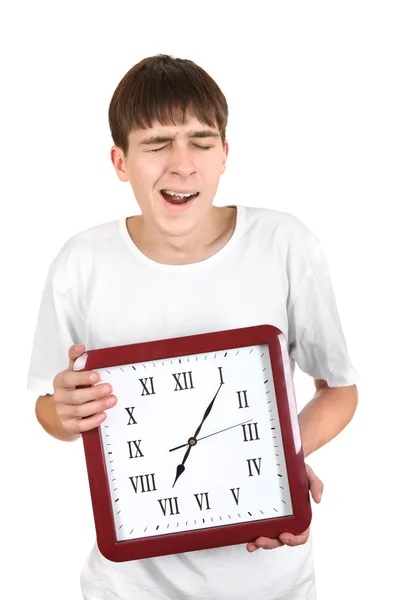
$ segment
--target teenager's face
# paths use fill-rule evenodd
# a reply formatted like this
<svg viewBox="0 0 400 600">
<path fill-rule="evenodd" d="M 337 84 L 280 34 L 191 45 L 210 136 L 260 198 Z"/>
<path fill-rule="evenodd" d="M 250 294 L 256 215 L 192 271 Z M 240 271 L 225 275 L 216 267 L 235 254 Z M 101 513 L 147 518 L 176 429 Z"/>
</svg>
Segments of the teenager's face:
<svg viewBox="0 0 400 600">
<path fill-rule="evenodd" d="M 225 169 L 228 150 L 227 141 L 223 144 L 217 127 L 210 127 L 199 122 L 192 113 L 187 113 L 187 121 L 182 125 L 165 125 L 155 122 L 151 128 L 132 131 L 129 136 L 129 148 L 126 158 L 118 147 L 112 147 L 112 160 L 119 178 L 130 183 L 146 224 L 156 228 L 165 235 L 178 236 L 188 233 L 211 214 L 212 203 L 218 187 L 220 177 Z M 182 198 L 171 195 L 174 191 L 179 194 L 197 194 L 181 204 Z"/>
</svg>

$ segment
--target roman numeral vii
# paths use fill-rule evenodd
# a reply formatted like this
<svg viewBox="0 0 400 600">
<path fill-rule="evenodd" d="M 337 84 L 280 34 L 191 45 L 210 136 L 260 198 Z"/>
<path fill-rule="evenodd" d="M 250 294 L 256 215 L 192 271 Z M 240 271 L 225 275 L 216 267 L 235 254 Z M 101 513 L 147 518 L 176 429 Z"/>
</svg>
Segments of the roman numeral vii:
<svg viewBox="0 0 400 600">
<path fill-rule="evenodd" d="M 172 498 L 158 499 L 161 509 L 165 517 L 167 513 L 167 511 L 169 511 L 169 515 L 171 515 L 180 514 L 178 504 L 178 500 L 177 496 Z"/>
</svg>

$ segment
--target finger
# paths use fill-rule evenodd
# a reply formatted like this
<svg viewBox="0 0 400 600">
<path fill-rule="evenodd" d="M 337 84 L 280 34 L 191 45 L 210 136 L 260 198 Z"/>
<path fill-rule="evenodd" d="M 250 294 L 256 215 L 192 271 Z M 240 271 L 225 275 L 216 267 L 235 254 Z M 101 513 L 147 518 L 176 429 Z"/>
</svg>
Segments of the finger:
<svg viewBox="0 0 400 600">
<path fill-rule="evenodd" d="M 78 419 L 90 417 L 96 414 L 109 409 L 116 404 L 117 400 L 115 396 L 108 396 L 101 399 L 94 400 L 75 405 L 64 405 L 60 407 L 59 414 L 64 417 L 65 420 L 69 420 L 73 418 Z"/>
<path fill-rule="evenodd" d="M 291 546 L 296 546 L 301 545 L 306 543 L 309 537 L 310 528 L 309 527 L 306 531 L 296 536 L 296 535 L 289 533 L 284 533 L 279 536 L 280 540 L 286 545 Z"/>
<path fill-rule="evenodd" d="M 73 419 L 64 422 L 64 429 L 69 433 L 73 434 L 77 434 L 85 432 L 95 428 L 99 426 L 102 422 L 106 420 L 107 416 L 106 412 L 98 412 L 94 415 L 90 416 L 86 418 L 78 419 Z"/>
<path fill-rule="evenodd" d="M 246 548 L 249 552 L 253 552 L 261 548 L 267 550 L 272 550 L 278 548 L 284 544 L 278 539 L 273 539 L 265 537 L 260 537 L 255 540 L 255 542 L 251 542 L 247 544 Z"/>
<path fill-rule="evenodd" d="M 318 504 L 321 500 L 324 487 L 323 483 L 320 479 L 314 472 L 309 465 L 306 465 L 306 470 L 308 478 L 310 492 L 314 501 Z"/>
<path fill-rule="evenodd" d="M 92 386 L 100 380 L 100 376 L 98 373 L 91 371 L 75 371 L 67 369 L 59 373 L 58 373 L 54 379 L 54 389 L 59 388 L 70 390 L 74 389 L 78 386 Z"/>
<path fill-rule="evenodd" d="M 68 406 L 78 406 L 93 401 L 104 399 L 113 393 L 113 388 L 109 383 L 105 383 L 83 388 L 73 389 L 59 389 L 55 399 L 57 403 L 64 404 Z"/>
<path fill-rule="evenodd" d="M 69 369 L 72 369 L 74 365 L 75 360 L 85 352 L 85 346 L 81 344 L 77 345 L 74 345 L 69 348 L 68 357 L 69 355 Z"/>
</svg>

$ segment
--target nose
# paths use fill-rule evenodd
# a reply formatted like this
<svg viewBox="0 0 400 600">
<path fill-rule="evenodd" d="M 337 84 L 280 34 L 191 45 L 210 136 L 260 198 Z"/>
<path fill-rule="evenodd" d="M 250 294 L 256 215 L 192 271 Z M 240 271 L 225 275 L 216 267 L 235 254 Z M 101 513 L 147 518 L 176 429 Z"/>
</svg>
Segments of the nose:
<svg viewBox="0 0 400 600">
<path fill-rule="evenodd" d="M 176 173 L 183 177 L 189 176 L 196 171 L 196 168 L 193 155 L 188 147 L 183 145 L 180 146 L 176 145 L 172 150 L 170 154 L 170 169 L 172 173 Z"/>
</svg>

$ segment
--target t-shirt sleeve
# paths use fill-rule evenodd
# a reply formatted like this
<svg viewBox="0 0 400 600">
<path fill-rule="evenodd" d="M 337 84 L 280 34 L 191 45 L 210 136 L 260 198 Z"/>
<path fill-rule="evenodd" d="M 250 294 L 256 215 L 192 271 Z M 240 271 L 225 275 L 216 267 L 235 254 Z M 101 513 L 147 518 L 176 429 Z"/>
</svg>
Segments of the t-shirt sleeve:
<svg viewBox="0 0 400 600">
<path fill-rule="evenodd" d="M 301 224 L 299 241 L 291 251 L 290 263 L 291 297 L 288 310 L 288 338 L 290 358 L 296 362 L 301 370 L 316 379 L 325 379 L 331 388 L 356 384 L 360 379 L 350 360 L 334 294 L 332 283 L 325 254 L 317 237 L 306 227 Z"/>
<path fill-rule="evenodd" d="M 28 390 L 40 395 L 54 394 L 53 381 L 55 376 L 69 366 L 68 351 L 73 344 L 85 343 L 79 339 L 80 324 L 82 320 L 79 311 L 73 302 L 64 283 L 65 277 L 61 253 L 52 263 L 48 271 L 39 309 L 38 318 L 34 335 L 27 384 Z"/>
</svg>

